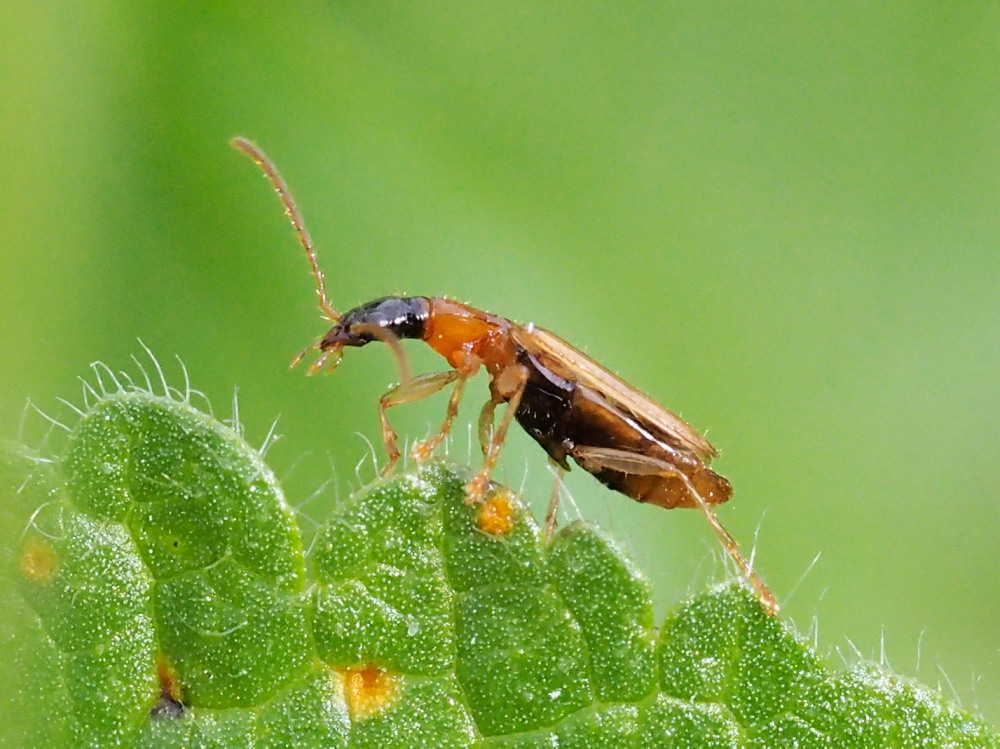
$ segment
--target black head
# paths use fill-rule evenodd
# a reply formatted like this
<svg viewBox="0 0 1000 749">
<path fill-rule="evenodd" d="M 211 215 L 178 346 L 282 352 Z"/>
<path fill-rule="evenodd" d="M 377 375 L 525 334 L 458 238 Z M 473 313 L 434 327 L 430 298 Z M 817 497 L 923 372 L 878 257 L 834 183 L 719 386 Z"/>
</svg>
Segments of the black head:
<svg viewBox="0 0 1000 749">
<path fill-rule="evenodd" d="M 335 352 L 346 346 L 363 346 L 375 340 L 398 339 L 418 339 L 423 337 L 425 323 L 429 314 L 429 300 L 425 297 L 386 297 L 372 301 L 346 312 L 320 341 L 319 348 L 325 352 Z"/>
</svg>

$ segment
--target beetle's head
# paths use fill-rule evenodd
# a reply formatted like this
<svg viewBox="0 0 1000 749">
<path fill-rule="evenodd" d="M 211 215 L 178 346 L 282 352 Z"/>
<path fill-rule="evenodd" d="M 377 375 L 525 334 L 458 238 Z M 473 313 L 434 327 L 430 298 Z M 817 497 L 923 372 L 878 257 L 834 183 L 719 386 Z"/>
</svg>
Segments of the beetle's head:
<svg viewBox="0 0 1000 749">
<path fill-rule="evenodd" d="M 423 297 L 386 297 L 371 301 L 346 312 L 317 344 L 322 353 L 320 360 L 310 368 L 311 372 L 326 366 L 332 369 L 340 362 L 343 348 L 363 346 L 373 341 L 380 341 L 392 344 L 401 339 L 421 339 L 429 312 L 428 298 Z"/>
</svg>

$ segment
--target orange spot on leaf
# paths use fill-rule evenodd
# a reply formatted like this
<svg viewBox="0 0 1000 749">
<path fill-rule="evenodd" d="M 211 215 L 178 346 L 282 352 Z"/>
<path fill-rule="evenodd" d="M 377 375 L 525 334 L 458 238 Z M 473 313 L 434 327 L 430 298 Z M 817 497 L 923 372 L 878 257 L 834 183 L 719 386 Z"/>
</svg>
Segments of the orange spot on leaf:
<svg viewBox="0 0 1000 749">
<path fill-rule="evenodd" d="M 499 490 L 480 504 L 476 519 L 478 528 L 485 533 L 496 536 L 506 536 L 512 531 L 516 520 L 516 510 L 508 492 L 504 490 Z"/>
<path fill-rule="evenodd" d="M 339 669 L 343 682 L 346 703 L 352 720 L 363 720 L 382 712 L 394 702 L 400 685 L 400 677 L 371 663 L 361 667 Z"/>
<path fill-rule="evenodd" d="M 178 671 L 166 656 L 161 652 L 157 654 L 156 661 L 157 675 L 161 690 L 161 699 L 170 701 L 179 705 L 183 705 L 183 688 Z"/>
</svg>

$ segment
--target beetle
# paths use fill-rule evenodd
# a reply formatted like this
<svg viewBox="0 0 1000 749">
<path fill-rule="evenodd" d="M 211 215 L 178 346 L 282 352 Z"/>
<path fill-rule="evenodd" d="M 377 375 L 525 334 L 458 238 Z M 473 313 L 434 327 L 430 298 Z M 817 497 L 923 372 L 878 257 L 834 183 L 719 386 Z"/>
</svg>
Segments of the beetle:
<svg viewBox="0 0 1000 749">
<path fill-rule="evenodd" d="M 707 440 L 683 420 L 556 335 L 532 324 L 523 325 L 444 297 L 396 296 L 378 298 L 341 314 L 329 301 L 313 242 L 287 184 L 263 151 L 249 140 L 237 136 L 230 145 L 248 155 L 264 173 L 276 191 L 310 264 L 322 315 L 333 324 L 329 331 L 295 358 L 293 366 L 314 350 L 321 352 L 309 373 L 337 367 L 345 349 L 382 341 L 392 349 L 400 369 L 400 382 L 381 397 L 378 410 L 383 440 L 388 458 L 382 474 L 390 473 L 400 457 L 396 434 L 387 418 L 389 408 L 423 399 L 453 385 L 441 428 L 431 438 L 417 443 L 411 452 L 418 462 L 430 457 L 452 428 L 467 381 L 482 368 L 488 373 L 490 397 L 479 414 L 478 431 L 485 462 L 466 486 L 467 502 L 482 502 L 511 423 L 515 421 L 544 449 L 559 470 L 570 470 L 569 459 L 612 489 L 638 501 L 666 508 L 697 508 L 707 520 L 721 544 L 755 590 L 765 610 L 772 615 L 779 608 L 775 596 L 753 570 L 711 508 L 731 498 L 731 483 L 708 466 L 718 453 Z M 445 358 L 450 368 L 442 372 L 411 376 L 400 341 L 406 339 L 421 340 Z M 550 529 L 554 525 L 557 491 L 546 518 Z M 493 417 L 496 407 L 508 405 L 497 423 Z"/>
</svg>

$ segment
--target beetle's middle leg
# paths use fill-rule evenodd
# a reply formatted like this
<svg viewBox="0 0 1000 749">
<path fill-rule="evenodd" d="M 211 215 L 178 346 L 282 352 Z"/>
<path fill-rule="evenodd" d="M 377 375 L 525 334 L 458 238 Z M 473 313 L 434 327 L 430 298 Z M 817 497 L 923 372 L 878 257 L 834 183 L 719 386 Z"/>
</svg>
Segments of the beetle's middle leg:
<svg viewBox="0 0 1000 749">
<path fill-rule="evenodd" d="M 770 615 L 778 611 L 778 603 L 773 593 L 755 573 L 750 565 L 740 552 L 736 540 L 722 525 L 709 504 L 700 494 L 686 474 L 673 464 L 662 459 L 628 451 L 608 448 L 577 446 L 570 453 L 587 469 L 608 469 L 628 474 L 672 477 L 681 481 L 712 528 L 724 549 L 756 591 L 763 607 Z"/>
<path fill-rule="evenodd" d="M 485 403 L 481 410 L 478 421 L 478 437 L 481 449 L 484 456 L 488 453 L 489 446 L 492 440 L 494 429 L 494 423 L 495 409 L 503 401 L 494 397 Z"/>
<path fill-rule="evenodd" d="M 498 374 L 491 384 L 491 390 L 494 394 L 491 401 L 487 403 L 480 415 L 480 439 L 489 432 L 489 441 L 484 450 L 485 456 L 483 465 L 466 487 L 466 503 L 473 504 L 482 501 L 487 489 L 492 471 L 496 465 L 501 447 L 518 408 L 528 379 L 528 372 L 525 367 L 518 365 L 508 367 Z M 494 429 L 491 429 L 493 408 L 505 399 L 508 404 L 502 417 Z"/>
<path fill-rule="evenodd" d="M 448 370 L 443 372 L 420 375 L 400 383 L 389 390 L 379 399 L 379 415 L 383 440 L 387 454 L 387 463 L 380 473 L 386 475 L 391 472 L 401 455 L 397 443 L 397 435 L 388 420 L 387 410 L 392 407 L 406 403 L 411 403 L 428 397 L 438 392 L 460 377 L 458 370 Z M 460 387 L 455 388 L 460 394 Z M 450 427 L 450 421 L 445 422 Z"/>
</svg>

